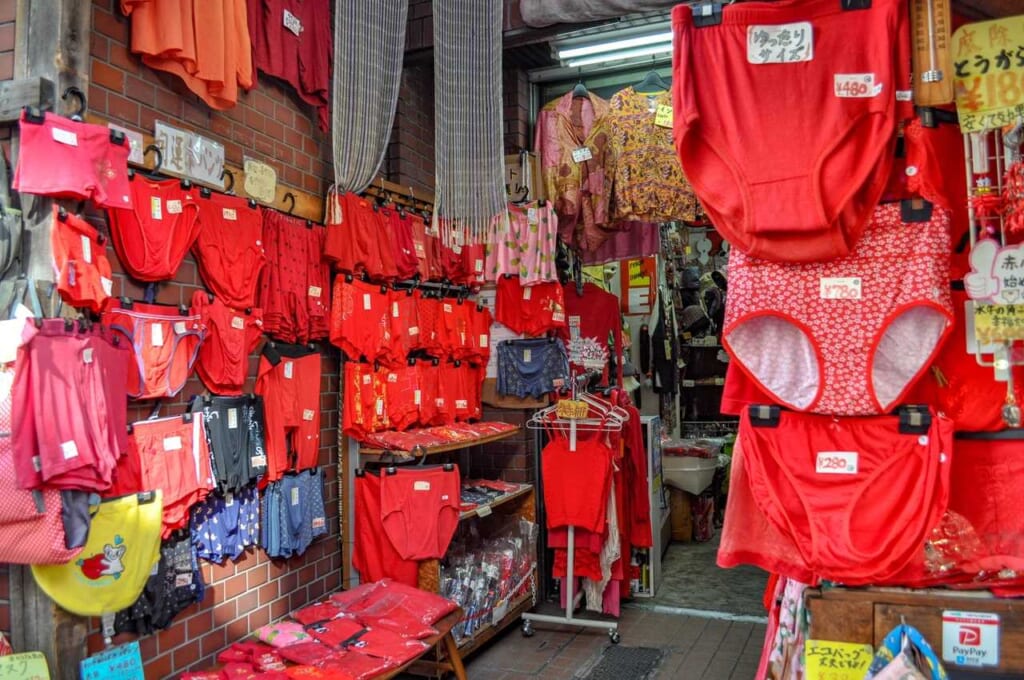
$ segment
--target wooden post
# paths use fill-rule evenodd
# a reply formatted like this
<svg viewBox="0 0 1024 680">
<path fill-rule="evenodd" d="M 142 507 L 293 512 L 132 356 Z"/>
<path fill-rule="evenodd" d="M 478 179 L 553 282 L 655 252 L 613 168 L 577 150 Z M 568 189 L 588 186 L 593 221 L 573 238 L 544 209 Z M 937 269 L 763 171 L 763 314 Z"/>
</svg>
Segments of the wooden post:
<svg viewBox="0 0 1024 680">
<path fill-rule="evenodd" d="M 40 82 L 38 92 L 40 104 L 45 105 L 48 96 L 56 103 L 55 110 L 63 111 L 59 97 L 71 85 L 87 93 L 90 62 L 90 38 L 92 27 L 92 3 L 79 0 L 18 0 L 16 18 L 15 59 L 14 76 L 19 80 L 43 78 L 52 85 L 52 91 Z M 28 568 L 11 565 L 10 572 L 12 638 L 17 651 L 39 650 L 46 655 L 53 679 L 74 680 L 78 678 L 79 663 L 86 655 L 87 620 L 64 612 L 39 589 Z M 22 268 L 27 276 L 47 286 L 53 279 L 50 242 L 50 219 L 53 201 L 49 199 L 24 195 L 21 199 L 25 224 Z M 16 130 L 12 145 L 12 163 L 17 161 L 18 135 Z"/>
</svg>

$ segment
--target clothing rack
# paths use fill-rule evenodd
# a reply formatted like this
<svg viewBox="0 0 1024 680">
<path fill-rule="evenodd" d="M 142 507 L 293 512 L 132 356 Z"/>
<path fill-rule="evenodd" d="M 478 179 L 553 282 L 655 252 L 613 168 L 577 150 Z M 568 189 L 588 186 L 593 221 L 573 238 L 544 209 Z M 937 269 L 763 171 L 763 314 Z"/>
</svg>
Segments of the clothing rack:
<svg viewBox="0 0 1024 680">
<path fill-rule="evenodd" d="M 590 371 L 572 378 L 572 400 L 587 403 L 588 415 L 582 418 L 563 418 L 559 416 L 557 404 L 538 411 L 527 421 L 528 429 L 546 429 L 553 425 L 567 427 L 569 435 L 569 451 L 577 451 L 577 431 L 607 432 L 620 430 L 630 415 L 623 409 L 588 393 L 581 388 L 590 378 Z M 568 546 L 565 585 L 566 589 L 566 602 L 564 615 L 559 616 L 528 612 L 523 614 L 522 634 L 526 637 L 534 635 L 533 622 L 564 624 L 606 630 L 612 643 L 617 645 L 621 639 L 618 630 L 618 622 L 575 617 L 574 612 L 582 597 L 582 593 L 575 593 L 575 526 L 569 525 L 568 530 Z M 598 411 L 600 418 L 591 417 L 590 411 Z"/>
</svg>

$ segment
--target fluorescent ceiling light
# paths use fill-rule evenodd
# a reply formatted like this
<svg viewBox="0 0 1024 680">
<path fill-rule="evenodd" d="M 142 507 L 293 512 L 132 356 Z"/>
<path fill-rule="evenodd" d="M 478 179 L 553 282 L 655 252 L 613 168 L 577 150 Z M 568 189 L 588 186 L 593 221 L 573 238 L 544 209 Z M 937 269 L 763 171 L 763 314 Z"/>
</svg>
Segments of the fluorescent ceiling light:
<svg viewBox="0 0 1024 680">
<path fill-rule="evenodd" d="M 579 67 L 606 62 L 615 61 L 672 52 L 672 44 L 670 42 L 662 44 L 599 54 L 576 59 L 570 59 L 567 63 L 567 67 Z"/>
<path fill-rule="evenodd" d="M 586 56 L 610 52 L 614 52 L 672 41 L 672 31 L 667 32 L 629 38 L 575 47 L 569 47 L 558 50 L 558 59 L 563 60 L 568 60 Z"/>
</svg>

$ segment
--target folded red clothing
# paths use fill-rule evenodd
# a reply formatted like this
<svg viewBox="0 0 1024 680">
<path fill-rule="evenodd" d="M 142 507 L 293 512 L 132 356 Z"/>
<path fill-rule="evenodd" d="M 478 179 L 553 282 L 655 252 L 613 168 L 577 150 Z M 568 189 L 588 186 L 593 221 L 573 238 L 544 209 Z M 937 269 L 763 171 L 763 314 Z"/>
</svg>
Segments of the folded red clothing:
<svg viewBox="0 0 1024 680">
<path fill-rule="evenodd" d="M 223 680 L 250 680 L 256 676 L 257 672 L 251 664 L 238 662 L 229 662 L 222 667 L 220 671 L 220 678 Z"/>
<path fill-rule="evenodd" d="M 362 584 L 354 588 L 344 591 L 332 594 L 330 597 L 330 601 L 344 611 L 346 611 L 369 596 L 380 587 L 382 582 L 376 581 Z"/>
<path fill-rule="evenodd" d="M 331 648 L 317 641 L 311 641 L 289 646 L 282 649 L 280 653 L 284 659 L 293 663 L 306 665 L 310 665 L 323 658 L 330 655 L 332 651 Z"/>
<path fill-rule="evenodd" d="M 421 622 L 431 626 L 458 607 L 457 603 L 432 593 L 388 579 L 383 579 L 378 582 L 378 587 L 369 592 L 367 596 L 350 605 L 347 611 L 357 614 L 383 601 L 392 602 L 401 606 L 409 611 L 418 613 Z"/>
<path fill-rule="evenodd" d="M 311 626 L 306 630 L 318 641 L 332 648 L 338 648 L 364 630 L 364 626 L 354 618 L 349 616 L 343 616 L 325 622 L 321 622 Z"/>
<path fill-rule="evenodd" d="M 220 671 L 201 671 L 195 672 L 184 673 L 180 676 L 180 680 L 221 680 L 222 678 Z"/>
<path fill-rule="evenodd" d="M 288 675 L 282 670 L 267 670 L 269 671 L 260 672 L 253 676 L 252 675 L 252 680 L 290 680 Z"/>
<path fill-rule="evenodd" d="M 323 602 L 310 605 L 300 609 L 292 613 L 291 617 L 306 626 L 308 626 L 323 621 L 327 621 L 343 613 L 343 610 L 336 604 L 332 602 Z"/>
<path fill-rule="evenodd" d="M 293 666 L 286 670 L 287 677 L 291 680 L 351 680 L 351 676 L 347 674 L 322 669 L 312 666 Z"/>
<path fill-rule="evenodd" d="M 395 632 L 383 629 L 366 629 L 364 633 L 355 641 L 345 647 L 348 651 L 389 660 L 398 666 L 402 665 L 416 658 L 429 648 L 430 646 L 418 640 L 404 638 Z"/>
<path fill-rule="evenodd" d="M 369 680 L 401 665 L 388 659 L 354 653 L 336 652 L 329 657 L 317 663 L 316 666 L 324 671 L 338 673 L 335 677 L 350 680 Z"/>
<path fill-rule="evenodd" d="M 404 638 L 421 639 L 439 634 L 437 630 L 431 626 L 423 623 L 419 615 L 404 607 L 405 597 L 396 595 L 391 597 L 384 597 L 364 609 L 360 610 L 356 616 L 363 625 L 369 628 L 382 628 L 397 633 Z"/>
</svg>

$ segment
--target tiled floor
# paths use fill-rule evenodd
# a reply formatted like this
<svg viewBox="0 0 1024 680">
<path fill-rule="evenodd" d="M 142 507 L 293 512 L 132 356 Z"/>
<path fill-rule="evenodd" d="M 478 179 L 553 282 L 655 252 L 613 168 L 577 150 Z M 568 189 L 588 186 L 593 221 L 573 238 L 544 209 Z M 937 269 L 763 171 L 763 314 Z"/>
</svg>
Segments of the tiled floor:
<svg viewBox="0 0 1024 680">
<path fill-rule="evenodd" d="M 623 609 L 620 621 L 621 645 L 661 648 L 665 653 L 657 670 L 648 680 L 753 680 L 759 660 L 765 626 L 759 623 L 688 616 L 631 606 Z M 472 658 L 467 665 L 469 680 L 524 680 L 530 678 L 549 680 L 567 680 L 583 677 L 609 644 L 608 635 L 598 630 L 535 624 L 535 635 L 525 639 L 517 627 L 510 628 L 492 644 Z M 622 680 L 643 680 L 631 677 Z"/>
</svg>

